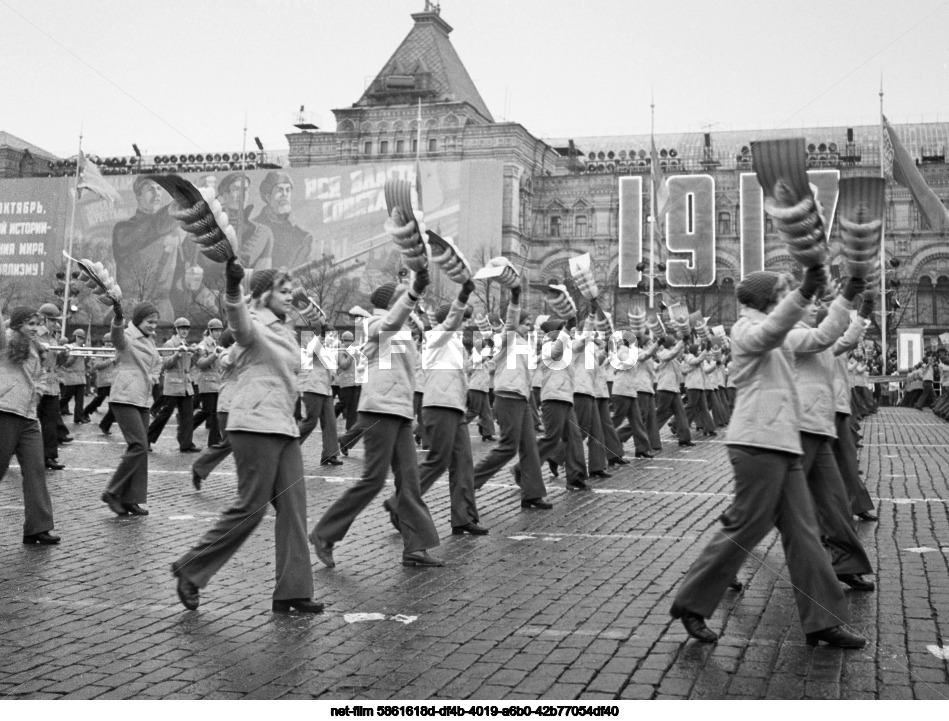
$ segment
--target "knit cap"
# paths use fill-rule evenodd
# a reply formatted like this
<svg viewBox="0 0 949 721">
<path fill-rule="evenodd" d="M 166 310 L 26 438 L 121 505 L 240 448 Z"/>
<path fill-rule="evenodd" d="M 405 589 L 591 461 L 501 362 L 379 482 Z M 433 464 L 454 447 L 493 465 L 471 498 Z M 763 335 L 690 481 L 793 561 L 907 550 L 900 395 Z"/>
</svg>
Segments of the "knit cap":
<svg viewBox="0 0 949 721">
<path fill-rule="evenodd" d="M 146 301 L 142 301 L 134 306 L 132 313 L 132 321 L 133 325 L 138 326 L 144 319 L 153 314 L 158 314 L 158 308 L 153 303 Z"/>
<path fill-rule="evenodd" d="M 396 282 L 387 282 L 374 290 L 370 296 L 370 301 L 374 308 L 383 309 L 387 309 L 396 290 Z"/>
<path fill-rule="evenodd" d="M 258 298 L 271 289 L 278 272 L 278 269 L 267 269 L 255 270 L 250 281 L 251 298 Z"/>
<path fill-rule="evenodd" d="M 559 331 L 564 327 L 566 321 L 560 320 L 548 320 L 541 324 L 540 329 L 544 334 L 552 332 Z"/>
<path fill-rule="evenodd" d="M 438 308 L 435 313 L 435 320 L 437 324 L 443 323 L 446 319 L 449 312 L 451 308 L 451 304 L 447 303 L 442 303 Z"/>
<path fill-rule="evenodd" d="M 744 305 L 763 312 L 773 300 L 781 276 L 777 273 L 768 271 L 758 271 L 750 274 L 737 285 L 736 292 L 737 300 Z"/>
<path fill-rule="evenodd" d="M 20 306 L 12 309 L 9 314 L 10 328 L 13 329 L 17 329 L 25 323 L 31 318 L 37 315 L 37 311 L 30 307 L 24 306 Z"/>
</svg>

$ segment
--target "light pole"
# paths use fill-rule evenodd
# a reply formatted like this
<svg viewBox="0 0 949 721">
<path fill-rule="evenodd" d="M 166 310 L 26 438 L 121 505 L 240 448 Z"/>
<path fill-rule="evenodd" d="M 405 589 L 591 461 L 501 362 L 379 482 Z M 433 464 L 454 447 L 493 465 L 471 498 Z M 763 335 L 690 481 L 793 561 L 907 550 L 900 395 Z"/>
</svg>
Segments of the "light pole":
<svg viewBox="0 0 949 721">
<path fill-rule="evenodd" d="M 648 298 L 648 307 L 651 309 L 655 307 L 655 296 L 661 294 L 656 289 L 662 290 L 666 288 L 665 283 L 661 278 L 665 276 L 666 266 L 661 262 L 655 264 L 653 273 L 652 261 L 648 263 L 644 261 L 637 264 L 636 269 L 642 275 L 645 280 L 641 280 L 637 285 L 637 289 L 641 291 L 645 291 Z"/>
</svg>

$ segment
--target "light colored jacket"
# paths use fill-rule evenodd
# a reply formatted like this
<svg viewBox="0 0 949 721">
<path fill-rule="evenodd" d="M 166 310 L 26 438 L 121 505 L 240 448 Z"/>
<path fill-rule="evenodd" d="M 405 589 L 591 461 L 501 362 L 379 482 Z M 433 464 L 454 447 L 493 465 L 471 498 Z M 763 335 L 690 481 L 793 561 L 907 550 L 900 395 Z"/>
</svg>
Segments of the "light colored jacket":
<svg viewBox="0 0 949 721">
<path fill-rule="evenodd" d="M 87 382 L 86 373 L 86 358 L 79 356 L 68 356 L 68 354 L 61 367 L 60 372 L 61 383 L 65 386 L 83 385 Z"/>
<path fill-rule="evenodd" d="M 830 306 L 828 314 L 816 328 L 800 322 L 786 337 L 782 348 L 793 353 L 794 365 L 801 411 L 800 431 L 836 438 L 834 380 L 835 357 L 832 348 L 848 325 L 851 304 L 840 295 Z"/>
<path fill-rule="evenodd" d="M 636 383 L 640 370 L 640 364 L 639 359 L 631 363 L 631 354 L 628 348 L 620 347 L 614 355 L 612 364 L 615 372 L 612 392 L 614 396 L 621 396 L 634 398 L 637 396 Z"/>
<path fill-rule="evenodd" d="M 167 396 L 186 396 L 193 395 L 190 373 L 192 364 L 192 356 L 188 353 L 165 355 L 162 364 L 164 371 L 163 394 Z M 177 349 L 183 345 L 184 341 L 175 334 L 162 345 L 163 348 Z"/>
<path fill-rule="evenodd" d="M 25 361 L 20 363 L 11 362 L 8 355 L 8 331 L 4 331 L 0 318 L 0 411 L 36 420 L 37 402 L 41 393 L 39 382 L 43 375 L 43 369 L 37 343 L 32 341 L 29 354 Z"/>
<path fill-rule="evenodd" d="M 725 442 L 731 445 L 744 445 L 798 454 L 802 453 L 800 437 L 800 408 L 791 353 L 783 350 L 782 345 L 787 335 L 802 317 L 809 302 L 796 290 L 787 294 L 769 315 L 745 306 L 730 333 L 732 355 L 731 368 L 737 392 L 734 411 L 728 429 Z"/>
<path fill-rule="evenodd" d="M 227 431 L 242 431 L 298 437 L 299 433 L 293 415 L 297 396 L 297 376 L 300 365 L 300 350 L 292 324 L 281 320 L 268 308 L 255 308 L 250 311 L 241 296 L 225 298 L 226 313 L 235 341 L 231 351 L 239 387 L 230 399 Z"/>
<path fill-rule="evenodd" d="M 220 381 L 219 394 L 217 406 L 217 412 L 221 413 L 225 413 L 229 412 L 231 400 L 233 396 L 238 390 L 236 367 L 234 361 L 233 352 L 237 350 L 235 345 L 232 345 L 224 351 L 218 360 L 220 372 Z"/>
<path fill-rule="evenodd" d="M 705 372 L 703 366 L 705 359 L 704 352 L 697 355 L 686 353 L 681 363 L 685 377 L 685 387 L 688 389 L 694 389 L 705 390 L 707 386 L 706 383 Z"/>
<path fill-rule="evenodd" d="M 847 353 L 857 345 L 864 331 L 864 318 L 857 316 L 850 324 L 841 338 L 836 341 L 832 348 L 832 352 L 835 356 L 834 367 L 834 396 L 835 412 L 842 413 L 848 415 L 852 414 Z"/>
<path fill-rule="evenodd" d="M 96 388 L 110 387 L 115 376 L 116 368 L 115 364 L 116 358 L 106 358 L 104 359 L 98 359 L 92 364 L 95 371 L 95 379 Z"/>
<path fill-rule="evenodd" d="M 634 377 L 634 385 L 637 393 L 646 393 L 650 395 L 655 395 L 656 373 L 655 355 L 659 349 L 659 344 L 656 340 L 651 343 L 643 348 L 639 354 L 637 364 L 637 371 Z"/>
<path fill-rule="evenodd" d="M 594 380 L 594 396 L 598 399 L 610 399 L 610 392 L 607 383 L 608 373 L 608 369 L 612 369 L 607 360 L 605 352 L 598 350 L 597 357 L 598 362 L 595 369 Z"/>
<path fill-rule="evenodd" d="M 495 369 L 495 362 L 492 356 L 488 354 L 494 349 L 486 348 L 482 355 L 472 350 L 470 365 L 469 363 L 470 372 L 468 381 L 469 385 L 469 390 L 487 393 L 491 387 L 491 376 Z"/>
<path fill-rule="evenodd" d="M 301 386 L 301 392 L 327 396 L 332 396 L 332 375 L 338 364 L 338 355 L 336 350 L 327 347 L 321 340 L 319 336 L 314 336 L 307 345 L 306 352 L 310 357 L 312 366 Z"/>
<path fill-rule="evenodd" d="M 495 360 L 494 387 L 496 395 L 518 396 L 526 400 L 530 397 L 533 371 L 530 366 L 533 351 L 527 340 L 517 334 L 516 330 L 520 316 L 520 306 L 509 303 L 506 315 L 504 330 L 500 341 L 496 341 L 495 346 L 498 350 Z"/>
<path fill-rule="evenodd" d="M 367 339 L 362 351 L 368 362 L 368 379 L 362 389 L 358 406 L 358 411 L 399 416 L 410 419 L 414 419 L 414 392 L 416 384 L 416 368 L 418 351 L 408 328 L 402 328 L 416 304 L 407 291 L 401 295 L 389 310 L 375 309 L 373 317 L 369 320 Z M 390 368 L 380 369 L 380 357 L 391 360 Z"/>
<path fill-rule="evenodd" d="M 196 371 L 195 375 L 199 393 L 219 393 L 221 380 L 220 357 L 216 351 L 219 345 L 211 336 L 205 336 L 200 345 L 203 353 L 195 362 Z"/>
<path fill-rule="evenodd" d="M 423 407 L 445 407 L 465 411 L 467 404 L 468 378 L 466 353 L 462 340 L 456 331 L 462 326 L 466 305 L 456 299 L 452 304 L 445 320 L 426 333 L 425 349 L 421 360 L 425 373 L 423 389 Z"/>
<path fill-rule="evenodd" d="M 152 385 L 152 373 L 156 364 L 160 362 L 157 348 L 153 337 L 144 335 L 137 327 L 130 323 L 127 327 L 121 324 L 117 326 L 114 321 L 111 327 L 111 337 L 113 345 L 116 349 L 115 372 L 110 393 L 110 402 L 128 404 L 143 408 L 150 408 L 153 402 L 151 393 Z"/>
<path fill-rule="evenodd" d="M 680 339 L 672 348 L 668 349 L 661 348 L 657 350 L 658 365 L 656 371 L 656 387 L 658 391 L 665 391 L 679 393 L 680 389 L 676 358 L 683 348 L 684 344 Z"/>
</svg>

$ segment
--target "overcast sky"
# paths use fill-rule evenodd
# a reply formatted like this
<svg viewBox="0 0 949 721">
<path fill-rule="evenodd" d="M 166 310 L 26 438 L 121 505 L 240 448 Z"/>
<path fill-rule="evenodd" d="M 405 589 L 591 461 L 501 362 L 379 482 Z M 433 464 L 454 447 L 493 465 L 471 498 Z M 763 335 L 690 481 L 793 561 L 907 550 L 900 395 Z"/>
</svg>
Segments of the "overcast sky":
<svg viewBox="0 0 949 721">
<path fill-rule="evenodd" d="M 495 118 L 517 121 L 540 138 L 649 133 L 650 95 L 654 91 L 656 132 L 672 132 L 876 123 L 882 72 L 887 116 L 895 122 L 949 120 L 949 0 L 730 0 L 520 0 L 441 0 L 441 17 L 455 28 L 450 38 Z M 294 111 L 302 105 L 318 115 L 321 128 L 334 129 L 332 110 L 353 104 L 412 27 L 411 13 L 423 10 L 425 0 L 93 0 L 0 0 L 0 127 L 59 156 L 74 155 L 82 126 L 84 150 L 101 155 L 129 155 L 135 142 L 145 154 L 241 150 L 245 113 L 250 150 L 257 135 L 269 149 L 285 149 Z"/>
</svg>

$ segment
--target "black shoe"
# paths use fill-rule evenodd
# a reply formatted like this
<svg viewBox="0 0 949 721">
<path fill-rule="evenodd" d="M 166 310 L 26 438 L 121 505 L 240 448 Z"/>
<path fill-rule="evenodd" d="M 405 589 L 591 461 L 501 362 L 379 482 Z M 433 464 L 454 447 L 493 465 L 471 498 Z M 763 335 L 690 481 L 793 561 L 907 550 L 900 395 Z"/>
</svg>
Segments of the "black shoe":
<svg viewBox="0 0 949 721">
<path fill-rule="evenodd" d="M 111 435 L 111 430 L 104 427 L 100 424 L 99 427 L 101 432 L 105 435 Z"/>
<path fill-rule="evenodd" d="M 635 457 L 638 458 L 650 459 L 654 458 L 654 455 L 648 452 L 644 451 L 638 451 L 635 453 Z"/>
<path fill-rule="evenodd" d="M 343 462 L 339 460 L 335 457 L 330 457 L 325 459 L 321 461 L 321 466 L 339 466 L 343 465 Z"/>
<path fill-rule="evenodd" d="M 61 539 L 60 537 L 47 531 L 36 533 L 23 536 L 23 544 L 29 545 L 33 545 L 37 544 L 42 545 L 54 545 L 59 543 Z"/>
<path fill-rule="evenodd" d="M 874 522 L 878 521 L 878 516 L 871 511 L 868 511 L 857 514 L 858 518 L 863 521 Z"/>
<path fill-rule="evenodd" d="M 468 534 L 478 536 L 488 535 L 489 530 L 472 522 L 459 526 L 452 526 L 452 535 L 461 535 Z"/>
<path fill-rule="evenodd" d="M 855 591 L 867 592 L 871 592 L 875 590 L 875 584 L 871 581 L 865 579 L 859 574 L 838 574 L 837 579 L 848 586 Z"/>
<path fill-rule="evenodd" d="M 45 461 L 45 468 L 49 470 L 61 470 L 65 468 L 65 465 L 61 463 L 56 459 L 51 458 L 47 458 Z"/>
<path fill-rule="evenodd" d="M 196 610 L 199 606 L 200 601 L 199 592 L 199 588 L 180 573 L 178 562 L 172 563 L 172 575 L 178 578 L 177 585 L 177 592 L 180 602 L 189 610 Z"/>
<path fill-rule="evenodd" d="M 192 445 L 192 446 L 185 448 L 180 449 L 181 454 L 182 453 L 199 453 L 200 449 L 196 446 Z"/>
<path fill-rule="evenodd" d="M 397 531 L 401 533 L 401 526 L 399 517 L 393 508 L 389 500 L 385 500 L 382 505 L 383 508 L 388 514 L 390 522 L 395 529 Z"/>
<path fill-rule="evenodd" d="M 91 423 L 91 418 L 90 420 L 88 417 L 84 417 L 79 419 L 74 419 L 74 424 L 87 424 Z"/>
<path fill-rule="evenodd" d="M 674 603 L 669 613 L 675 618 L 680 619 L 685 629 L 690 636 L 703 643 L 715 643 L 718 639 L 718 635 L 711 631 L 707 626 L 703 617 L 698 614 L 679 607 Z"/>
<path fill-rule="evenodd" d="M 856 649 L 863 648 L 866 644 L 866 640 L 860 636 L 850 632 L 840 626 L 836 626 L 819 631 L 806 634 L 806 641 L 809 646 L 816 647 L 821 640 L 831 646 Z"/>
<path fill-rule="evenodd" d="M 340 450 L 343 456 L 348 457 L 349 453 L 348 448 L 344 447 L 341 447 Z"/>
<path fill-rule="evenodd" d="M 631 465 L 630 461 L 624 458 L 620 457 L 616 457 L 608 460 L 609 466 L 622 465 Z M 646 458 L 647 457 L 651 458 L 651 455 L 646 454 Z M 639 452 L 635 456 L 640 457 Z"/>
<path fill-rule="evenodd" d="M 546 501 L 541 498 L 537 498 L 533 499 L 525 499 L 521 501 L 521 509 L 529 509 L 533 508 L 538 509 L 548 510 L 553 508 L 553 504 Z"/>
<path fill-rule="evenodd" d="M 113 512 L 120 516 L 128 515 L 129 512 L 119 498 L 106 490 L 101 496 L 101 500 L 106 503 Z"/>
<path fill-rule="evenodd" d="M 556 478 L 559 477 L 558 468 L 558 464 L 552 460 L 548 460 L 548 466 L 552 475 Z"/>
<path fill-rule="evenodd" d="M 132 515 L 137 516 L 145 516 L 149 515 L 149 511 L 143 508 L 139 504 L 131 503 L 122 503 L 123 507 L 126 511 Z"/>
<path fill-rule="evenodd" d="M 333 556 L 333 544 L 330 543 L 317 536 L 310 540 L 312 541 L 316 555 L 321 562 L 328 567 L 332 568 L 336 566 Z"/>
<path fill-rule="evenodd" d="M 484 442 L 495 442 L 496 438 L 492 435 L 482 435 L 481 440 Z"/>
<path fill-rule="evenodd" d="M 58 440 L 59 445 L 60 444 L 68 444 L 74 441 L 75 440 L 72 436 L 68 436 L 66 437 Z"/>
<path fill-rule="evenodd" d="M 717 432 L 713 431 L 709 431 L 704 434 L 707 437 L 717 437 Z"/>
<path fill-rule="evenodd" d="M 590 478 L 609 478 L 613 475 L 604 470 L 595 471 L 590 473 Z"/>
<path fill-rule="evenodd" d="M 153 448 L 151 443 L 149 443 L 148 446 L 148 452 L 151 453 L 153 452 Z"/>
<path fill-rule="evenodd" d="M 294 610 L 304 613 L 322 613 L 324 609 L 324 604 L 310 599 L 299 598 L 301 599 L 273 600 L 272 605 L 272 611 L 275 613 L 288 613 Z"/>
<path fill-rule="evenodd" d="M 201 488 L 203 479 L 196 471 L 192 470 L 192 481 L 193 485 L 196 490 L 200 490 Z"/>
<path fill-rule="evenodd" d="M 413 553 L 403 553 L 402 560 L 402 565 L 409 566 L 440 567 L 444 565 L 444 561 L 429 554 L 427 550 Z"/>
<path fill-rule="evenodd" d="M 859 449 L 864 447 L 864 444 L 857 442 L 855 445 L 855 447 Z"/>
<path fill-rule="evenodd" d="M 589 490 L 590 487 L 582 480 L 576 479 L 567 482 L 566 486 L 567 490 L 580 491 L 584 491 Z"/>
<path fill-rule="evenodd" d="M 694 447 L 696 444 L 690 440 L 691 441 L 679 441 L 679 446 L 684 447 Z"/>
<path fill-rule="evenodd" d="M 728 589 L 736 592 L 740 592 L 744 589 L 744 584 L 735 577 L 730 581 L 728 585 Z"/>
</svg>

